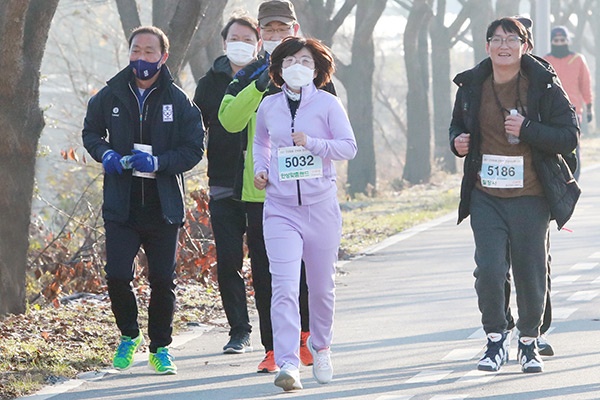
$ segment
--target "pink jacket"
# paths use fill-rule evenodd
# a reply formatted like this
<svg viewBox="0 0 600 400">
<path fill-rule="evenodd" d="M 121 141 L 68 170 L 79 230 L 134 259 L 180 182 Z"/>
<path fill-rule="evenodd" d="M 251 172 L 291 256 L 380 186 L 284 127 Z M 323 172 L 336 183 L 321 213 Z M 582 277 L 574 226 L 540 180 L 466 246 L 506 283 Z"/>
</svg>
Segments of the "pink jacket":
<svg viewBox="0 0 600 400">
<path fill-rule="evenodd" d="M 255 174 L 261 171 L 268 171 L 268 182 L 266 188 L 266 196 L 276 202 L 291 205 L 311 205 L 336 194 L 336 173 L 333 160 L 350 160 L 356 155 L 357 147 L 353 131 L 344 108 L 338 98 L 317 88 L 312 84 L 302 88 L 302 96 L 294 121 L 292 118 L 286 95 L 282 92 L 264 98 L 258 109 L 253 152 Z M 294 146 L 291 136 L 293 126 L 295 132 L 304 132 L 307 136 L 307 143 L 304 147 L 313 154 L 322 158 L 323 166 L 323 177 L 314 178 L 284 181 L 279 181 L 278 148 Z"/>
<path fill-rule="evenodd" d="M 577 114 L 581 116 L 584 110 L 585 105 L 592 103 L 592 93 L 590 73 L 589 69 L 583 55 L 578 53 L 574 53 L 562 58 L 558 58 L 549 54 L 544 57 L 554 68 L 560 80 L 572 103 L 576 108 Z"/>
</svg>

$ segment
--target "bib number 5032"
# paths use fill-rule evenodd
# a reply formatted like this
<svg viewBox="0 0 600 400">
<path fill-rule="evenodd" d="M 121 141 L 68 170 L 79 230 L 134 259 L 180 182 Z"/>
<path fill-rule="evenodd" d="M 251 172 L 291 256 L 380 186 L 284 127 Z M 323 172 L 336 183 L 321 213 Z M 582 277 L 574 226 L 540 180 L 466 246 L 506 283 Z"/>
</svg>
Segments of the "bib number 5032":
<svg viewBox="0 0 600 400">
<path fill-rule="evenodd" d="M 293 168 L 298 167 L 313 166 L 314 164 L 314 156 L 312 155 L 303 155 L 299 156 L 285 157 L 285 166 L 288 168 L 295 167 Z"/>
<path fill-rule="evenodd" d="M 313 154 L 302 146 L 291 146 L 291 147 L 278 148 L 278 154 L 279 180 L 282 181 L 303 179 L 318 178 L 323 176 L 322 158 Z"/>
</svg>

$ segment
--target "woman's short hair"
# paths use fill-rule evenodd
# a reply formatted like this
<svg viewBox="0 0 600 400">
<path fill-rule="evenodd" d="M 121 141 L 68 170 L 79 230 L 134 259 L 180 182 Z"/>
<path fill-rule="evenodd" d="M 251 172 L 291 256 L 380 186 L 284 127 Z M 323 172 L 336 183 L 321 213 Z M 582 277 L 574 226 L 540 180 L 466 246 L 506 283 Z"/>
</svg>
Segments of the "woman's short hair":
<svg viewBox="0 0 600 400">
<path fill-rule="evenodd" d="M 316 39 L 288 36 L 277 46 L 271 55 L 271 64 L 269 70 L 271 78 L 276 85 L 280 87 L 283 85 L 284 81 L 282 77 L 282 67 L 283 59 L 296 53 L 303 48 L 307 48 L 310 52 L 314 60 L 316 76 L 313 81 L 316 87 L 319 88 L 330 82 L 335 70 L 335 62 L 331 50 L 325 45 Z"/>
</svg>

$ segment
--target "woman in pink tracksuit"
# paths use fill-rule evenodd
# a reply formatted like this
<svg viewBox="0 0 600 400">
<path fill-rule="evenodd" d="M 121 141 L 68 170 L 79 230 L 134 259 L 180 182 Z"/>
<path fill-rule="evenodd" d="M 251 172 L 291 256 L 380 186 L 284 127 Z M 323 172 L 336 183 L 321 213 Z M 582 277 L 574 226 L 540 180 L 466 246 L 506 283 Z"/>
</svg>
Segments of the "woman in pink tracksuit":
<svg viewBox="0 0 600 400">
<path fill-rule="evenodd" d="M 254 158 L 255 186 L 260 189 L 266 188 L 266 200 L 264 206 L 264 234 L 272 278 L 272 317 L 275 359 L 281 370 L 275 378 L 275 385 L 287 390 L 302 389 L 298 368 L 300 325 L 298 298 L 301 259 L 305 261 L 307 283 L 309 288 L 310 326 L 311 335 L 307 343 L 314 357 L 313 374 L 318 383 L 329 383 L 333 374 L 329 348 L 332 340 L 335 293 L 335 268 L 341 236 L 341 214 L 336 194 L 336 175 L 333 160 L 351 160 L 357 151 L 354 134 L 345 111 L 338 98 L 317 88 L 329 82 L 334 70 L 333 58 L 329 49 L 316 40 L 290 37 L 277 46 L 271 56 L 270 76 L 274 83 L 282 88 L 281 93 L 266 97 L 258 108 L 253 154 Z"/>
</svg>

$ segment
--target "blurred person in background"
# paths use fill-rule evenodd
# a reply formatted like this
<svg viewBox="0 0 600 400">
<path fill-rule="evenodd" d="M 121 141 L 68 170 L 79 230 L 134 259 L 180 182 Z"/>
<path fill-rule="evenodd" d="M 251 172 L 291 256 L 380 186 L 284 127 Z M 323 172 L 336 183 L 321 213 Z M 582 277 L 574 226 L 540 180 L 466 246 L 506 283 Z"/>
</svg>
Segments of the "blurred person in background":
<svg viewBox="0 0 600 400">
<path fill-rule="evenodd" d="M 583 115 L 585 110 L 586 120 L 589 124 L 593 119 L 593 102 L 590 71 L 584 56 L 580 53 L 574 52 L 569 49 L 570 38 L 570 34 L 568 30 L 565 26 L 557 26 L 551 29 L 551 52 L 544 57 L 554 68 L 577 113 L 580 125 L 583 121 Z M 580 145 L 576 147 L 577 164 L 577 168 L 574 174 L 575 178 L 579 179 L 581 167 L 581 154 Z"/>
</svg>

